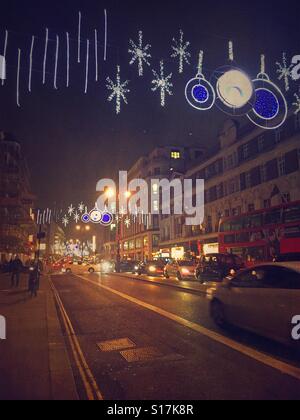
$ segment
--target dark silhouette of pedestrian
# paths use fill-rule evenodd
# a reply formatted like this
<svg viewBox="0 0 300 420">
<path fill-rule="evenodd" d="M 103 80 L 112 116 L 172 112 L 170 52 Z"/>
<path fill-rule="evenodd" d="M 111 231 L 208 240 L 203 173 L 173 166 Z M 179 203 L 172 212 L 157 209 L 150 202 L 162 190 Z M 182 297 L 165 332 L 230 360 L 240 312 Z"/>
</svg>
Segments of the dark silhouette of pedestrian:
<svg viewBox="0 0 300 420">
<path fill-rule="evenodd" d="M 37 293 L 39 289 L 40 279 L 40 273 L 39 266 L 36 264 L 30 268 L 29 273 L 29 281 L 28 288 L 29 292 L 31 295 L 31 297 L 37 297 Z"/>
<path fill-rule="evenodd" d="M 12 275 L 11 276 L 11 287 L 19 287 L 20 279 L 20 275 L 22 271 L 23 267 L 22 261 L 20 260 L 18 256 L 17 255 L 13 261 L 12 260 L 11 267 L 11 271 Z"/>
</svg>

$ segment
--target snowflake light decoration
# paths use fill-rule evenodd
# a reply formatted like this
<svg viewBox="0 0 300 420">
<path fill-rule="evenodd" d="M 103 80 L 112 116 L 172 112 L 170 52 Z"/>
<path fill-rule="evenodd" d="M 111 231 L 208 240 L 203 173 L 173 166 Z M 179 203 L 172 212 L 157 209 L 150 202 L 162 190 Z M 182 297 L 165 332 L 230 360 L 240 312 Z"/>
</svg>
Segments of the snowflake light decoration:
<svg viewBox="0 0 300 420">
<path fill-rule="evenodd" d="M 78 223 L 80 219 L 80 214 L 76 211 L 74 215 L 74 219 L 75 223 Z"/>
<path fill-rule="evenodd" d="M 125 226 L 127 227 L 128 230 L 131 225 L 131 221 L 130 218 L 126 218 L 124 224 L 125 222 Z"/>
<path fill-rule="evenodd" d="M 74 214 L 75 209 L 72 204 L 71 204 L 68 209 L 68 213 L 70 217 L 71 216 Z"/>
<path fill-rule="evenodd" d="M 68 226 L 69 222 L 69 217 L 68 219 L 67 215 L 65 215 L 62 220 L 62 224 L 66 227 Z"/>
<path fill-rule="evenodd" d="M 81 202 L 78 207 L 78 211 L 82 214 L 84 212 L 85 208 L 85 207 L 84 203 Z"/>
<path fill-rule="evenodd" d="M 188 50 L 189 46 L 190 46 L 190 42 L 185 42 L 184 39 L 184 34 L 182 30 L 180 30 L 180 39 L 179 41 L 174 38 L 173 37 L 173 41 L 175 45 L 172 46 L 173 51 L 174 51 L 172 55 L 170 57 L 175 58 L 179 57 L 179 74 L 182 74 L 184 69 L 184 63 L 190 65 L 189 59 L 191 55 Z"/>
<path fill-rule="evenodd" d="M 126 97 L 126 93 L 129 93 L 130 91 L 127 87 L 129 83 L 128 79 L 124 82 L 121 82 L 120 73 L 120 66 L 117 66 L 117 69 L 116 82 L 112 81 L 108 76 L 107 81 L 107 89 L 113 92 L 111 94 L 108 98 L 109 103 L 110 102 L 114 99 L 116 99 L 116 113 L 120 115 L 121 109 L 121 100 L 123 100 L 125 104 L 129 104 Z"/>
<path fill-rule="evenodd" d="M 287 93 L 290 89 L 289 82 L 290 77 L 292 80 L 292 70 L 293 66 L 292 65 L 288 66 L 287 61 L 286 53 L 283 53 L 282 63 L 278 62 L 276 64 L 278 68 L 277 71 L 278 75 L 279 73 L 278 80 L 284 80 L 285 84 L 285 89 Z"/>
<path fill-rule="evenodd" d="M 165 76 L 164 71 L 164 62 L 163 59 L 160 63 L 160 74 L 159 74 L 154 70 L 152 70 L 154 77 L 155 75 L 155 80 L 151 81 L 154 86 L 152 89 L 153 93 L 159 89 L 160 89 L 161 97 L 161 106 L 165 108 L 166 98 L 166 93 L 172 96 L 173 94 L 171 90 L 172 86 L 173 88 L 173 84 L 171 81 L 173 75 L 172 73 L 167 76 Z"/>
<path fill-rule="evenodd" d="M 127 51 L 131 54 L 132 54 L 132 58 L 129 65 L 133 65 L 136 61 L 138 65 L 138 72 L 140 77 L 142 77 L 144 73 L 144 64 L 145 64 L 150 67 L 150 62 L 147 60 L 152 57 L 151 56 L 148 51 L 150 50 L 151 46 L 150 44 L 143 46 L 143 32 L 139 30 L 139 41 L 137 45 L 133 40 L 129 40 L 131 48 Z"/>
<path fill-rule="evenodd" d="M 296 100 L 293 104 L 293 106 L 297 107 L 296 108 L 295 112 L 294 112 L 296 116 L 299 112 L 300 114 L 300 96 L 298 94 L 294 94 L 294 95 L 296 99 Z"/>
</svg>

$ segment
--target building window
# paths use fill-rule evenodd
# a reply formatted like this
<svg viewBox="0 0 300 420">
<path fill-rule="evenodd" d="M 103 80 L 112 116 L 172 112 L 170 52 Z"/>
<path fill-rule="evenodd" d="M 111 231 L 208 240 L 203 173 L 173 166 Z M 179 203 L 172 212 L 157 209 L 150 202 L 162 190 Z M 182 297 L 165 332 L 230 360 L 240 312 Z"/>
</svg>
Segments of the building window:
<svg viewBox="0 0 300 420">
<path fill-rule="evenodd" d="M 247 143 L 243 146 L 242 150 L 243 154 L 243 158 L 246 159 L 248 159 L 249 155 L 249 144 Z"/>
<path fill-rule="evenodd" d="M 264 137 L 263 135 L 259 137 L 258 140 L 258 148 L 259 152 L 262 152 L 264 149 Z"/>
<path fill-rule="evenodd" d="M 159 168 L 154 168 L 154 175 L 156 176 L 161 174 L 161 169 Z"/>
<path fill-rule="evenodd" d="M 158 193 L 158 184 L 154 183 L 156 184 L 153 184 L 152 189 L 153 189 L 153 193 L 156 194 Z"/>
<path fill-rule="evenodd" d="M 261 166 L 261 179 L 262 183 L 265 182 L 267 182 L 267 169 L 265 164 Z"/>
<path fill-rule="evenodd" d="M 279 158 L 278 161 L 279 176 L 284 176 L 286 173 L 286 167 L 285 156 L 283 156 Z"/>
<path fill-rule="evenodd" d="M 287 203 L 291 202 L 291 198 L 290 193 L 283 193 L 282 196 L 282 201 L 283 203 Z"/>
<path fill-rule="evenodd" d="M 171 152 L 171 159 L 172 159 L 176 160 L 181 159 L 181 155 L 180 151 L 175 151 L 175 150 Z"/>
<path fill-rule="evenodd" d="M 252 203 L 248 205 L 248 212 L 250 213 L 255 211 L 255 204 Z"/>
<path fill-rule="evenodd" d="M 271 199 L 266 199 L 268 200 L 264 200 L 263 205 L 264 209 L 267 209 L 271 208 Z"/>
<path fill-rule="evenodd" d="M 252 173 L 248 172 L 247 171 L 245 179 L 246 181 L 246 188 L 251 188 L 251 174 Z"/>
</svg>

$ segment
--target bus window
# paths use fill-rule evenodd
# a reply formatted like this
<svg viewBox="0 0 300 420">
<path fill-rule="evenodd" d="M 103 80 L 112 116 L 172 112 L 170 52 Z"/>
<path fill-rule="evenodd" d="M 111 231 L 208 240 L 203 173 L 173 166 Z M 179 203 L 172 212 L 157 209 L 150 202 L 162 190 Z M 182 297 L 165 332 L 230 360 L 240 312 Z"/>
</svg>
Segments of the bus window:
<svg viewBox="0 0 300 420">
<path fill-rule="evenodd" d="M 300 206 L 296 207 L 293 207 L 285 209 L 284 210 L 284 223 L 288 223 L 298 221 L 300 222 Z"/>
<path fill-rule="evenodd" d="M 224 243 L 227 244 L 231 244 L 235 243 L 235 235 L 225 235 L 224 238 Z"/>
<path fill-rule="evenodd" d="M 264 224 L 267 225 L 273 225 L 280 224 L 281 222 L 281 210 L 275 210 L 273 211 L 267 212 L 264 217 Z"/>
<path fill-rule="evenodd" d="M 231 230 L 234 231 L 239 231 L 243 229 L 243 220 L 241 219 L 236 219 L 231 222 Z"/>
<path fill-rule="evenodd" d="M 236 235 L 236 242 L 239 243 L 245 243 L 250 242 L 250 233 L 248 232 L 243 232 Z"/>
<path fill-rule="evenodd" d="M 259 213 L 258 215 L 251 216 L 249 219 L 250 223 L 251 226 L 248 226 L 253 228 L 260 227 L 262 226 L 262 217 Z"/>
<path fill-rule="evenodd" d="M 231 223 L 229 222 L 222 222 L 220 228 L 220 232 L 230 232 L 231 230 Z"/>
</svg>

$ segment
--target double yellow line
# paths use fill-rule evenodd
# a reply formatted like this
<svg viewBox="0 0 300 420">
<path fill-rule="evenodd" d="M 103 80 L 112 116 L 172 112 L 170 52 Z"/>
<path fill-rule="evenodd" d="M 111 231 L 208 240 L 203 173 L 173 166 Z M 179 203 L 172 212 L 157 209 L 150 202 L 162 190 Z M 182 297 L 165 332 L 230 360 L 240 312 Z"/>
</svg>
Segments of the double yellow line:
<svg viewBox="0 0 300 420">
<path fill-rule="evenodd" d="M 72 352 L 73 356 L 81 378 L 88 400 L 104 400 L 103 396 L 89 367 L 81 349 L 80 345 L 71 322 L 67 314 L 63 304 L 59 295 L 51 279 L 49 279 L 50 285 L 54 295 L 54 297 L 60 310 L 66 333 Z"/>
</svg>

